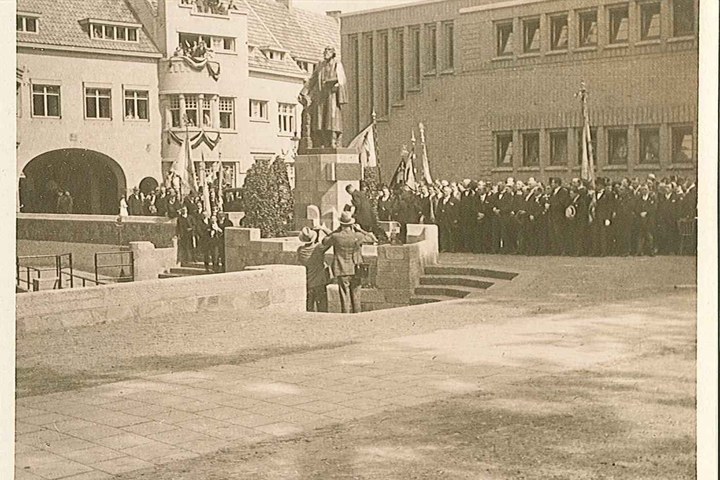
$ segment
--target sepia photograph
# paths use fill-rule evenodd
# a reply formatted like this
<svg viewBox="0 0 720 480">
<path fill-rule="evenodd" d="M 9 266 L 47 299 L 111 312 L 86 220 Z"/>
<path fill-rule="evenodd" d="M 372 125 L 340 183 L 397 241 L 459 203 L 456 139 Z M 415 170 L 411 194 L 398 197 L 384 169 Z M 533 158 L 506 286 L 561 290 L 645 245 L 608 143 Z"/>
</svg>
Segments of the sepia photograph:
<svg viewBox="0 0 720 480">
<path fill-rule="evenodd" d="M 1 7 L 2 19 L 17 25 L 3 46 L 16 67 L 14 104 L 10 94 L 11 68 L 4 69 L 2 145 L 17 158 L 2 165 L 6 201 L 2 208 L 7 284 L 3 290 L 1 478 L 20 480 L 441 479 L 506 480 L 687 480 L 717 478 L 718 417 L 717 378 L 718 3 L 708 0 L 17 0 Z"/>
</svg>

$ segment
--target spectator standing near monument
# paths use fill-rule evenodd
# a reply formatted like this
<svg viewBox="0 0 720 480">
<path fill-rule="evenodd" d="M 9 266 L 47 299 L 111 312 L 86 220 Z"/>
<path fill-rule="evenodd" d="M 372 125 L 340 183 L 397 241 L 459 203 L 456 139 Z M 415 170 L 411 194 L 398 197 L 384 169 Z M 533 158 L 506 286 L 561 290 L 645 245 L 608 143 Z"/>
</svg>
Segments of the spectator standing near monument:
<svg viewBox="0 0 720 480">
<path fill-rule="evenodd" d="M 319 232 L 321 231 L 328 235 L 332 233 L 329 229 L 321 226 L 316 231 L 305 226 L 301 231 L 298 238 L 304 244 L 297 248 L 297 258 L 299 263 L 306 267 L 306 310 L 310 312 L 328 312 L 328 307 L 327 286 L 331 280 L 329 268 L 325 262 L 325 253 L 331 246 L 319 242 Z"/>
<path fill-rule="evenodd" d="M 193 257 L 193 225 L 186 208 L 181 208 L 177 218 L 176 231 L 178 239 L 179 259 L 181 263 L 192 261 Z"/>
<path fill-rule="evenodd" d="M 130 196 L 127 201 L 128 207 L 129 215 L 136 216 L 143 215 L 143 201 L 139 192 L 138 187 L 134 187 Z"/>
<path fill-rule="evenodd" d="M 358 273 L 363 262 L 361 251 L 362 244 L 377 242 L 373 234 L 366 232 L 356 225 L 355 219 L 347 212 L 342 212 L 340 219 L 340 228 L 323 239 L 322 246 L 334 248 L 334 258 L 332 268 L 338 282 L 341 307 L 342 313 L 359 313 L 361 309 L 359 294 L 362 279 Z"/>
</svg>

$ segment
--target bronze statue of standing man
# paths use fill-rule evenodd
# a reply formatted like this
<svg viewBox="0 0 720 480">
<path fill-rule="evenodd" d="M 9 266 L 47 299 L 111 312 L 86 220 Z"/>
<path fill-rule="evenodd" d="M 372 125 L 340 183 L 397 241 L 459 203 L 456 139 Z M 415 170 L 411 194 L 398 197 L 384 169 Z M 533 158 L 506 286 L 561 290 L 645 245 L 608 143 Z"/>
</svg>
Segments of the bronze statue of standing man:
<svg viewBox="0 0 720 480">
<path fill-rule="evenodd" d="M 312 75 L 306 82 L 299 96 L 299 102 L 304 106 L 301 149 L 310 148 L 337 148 L 342 146 L 342 108 L 347 102 L 347 82 L 343 65 L 336 57 L 336 53 L 334 47 L 326 47 L 324 51 L 324 60 L 317 65 Z"/>
</svg>

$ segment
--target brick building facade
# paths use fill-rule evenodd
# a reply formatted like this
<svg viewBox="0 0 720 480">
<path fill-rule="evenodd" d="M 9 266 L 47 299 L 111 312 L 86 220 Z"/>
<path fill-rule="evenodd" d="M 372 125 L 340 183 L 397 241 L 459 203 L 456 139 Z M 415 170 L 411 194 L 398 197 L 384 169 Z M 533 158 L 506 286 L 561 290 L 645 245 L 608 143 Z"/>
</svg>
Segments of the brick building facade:
<svg viewBox="0 0 720 480">
<path fill-rule="evenodd" d="M 583 80 L 589 92 L 589 110 L 599 175 L 614 177 L 654 173 L 688 176 L 697 173 L 698 4 L 696 0 L 532 0 L 498 1 L 466 0 L 426 1 L 415 4 L 343 15 L 341 31 L 344 63 L 348 73 L 351 103 L 344 114 L 351 135 L 370 122 L 373 109 L 377 112 L 381 167 L 386 178 L 395 170 L 402 146 L 410 144 L 411 131 L 420 122 L 425 123 L 432 174 L 438 178 L 538 178 L 579 176 L 581 107 L 577 93 Z"/>
</svg>

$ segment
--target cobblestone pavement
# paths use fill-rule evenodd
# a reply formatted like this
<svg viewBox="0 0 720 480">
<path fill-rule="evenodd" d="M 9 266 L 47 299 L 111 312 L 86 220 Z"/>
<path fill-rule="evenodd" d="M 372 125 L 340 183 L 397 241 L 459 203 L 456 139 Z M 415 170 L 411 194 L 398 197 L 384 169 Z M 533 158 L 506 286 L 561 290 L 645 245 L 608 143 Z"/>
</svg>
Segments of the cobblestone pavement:
<svg viewBox="0 0 720 480">
<path fill-rule="evenodd" d="M 540 302 L 536 315 L 531 308 L 502 321 L 488 321 L 477 313 L 487 308 L 493 297 L 472 299 L 401 309 L 397 315 L 410 322 L 441 316 L 465 318 L 466 324 L 385 338 L 368 338 L 353 344 L 270 357 L 239 364 L 220 364 L 158 374 L 137 372 L 130 379 L 86 388 L 18 398 L 16 408 L 16 479 L 102 479 L 125 473 L 147 471 L 176 462 L 186 461 L 239 445 L 292 436 L 305 431 L 478 391 L 526 378 L 618 362 L 655 352 L 673 342 L 694 343 L 694 292 L 684 291 L 659 297 L 627 299 L 610 304 L 553 312 L 549 301 Z M 679 373 L 694 382 L 694 371 Z M 497 293 L 498 303 L 510 291 Z"/>
</svg>

